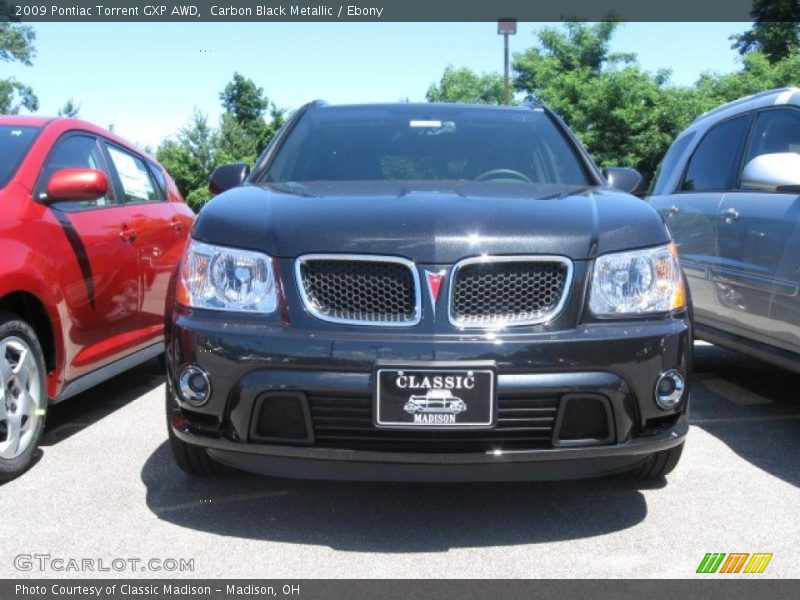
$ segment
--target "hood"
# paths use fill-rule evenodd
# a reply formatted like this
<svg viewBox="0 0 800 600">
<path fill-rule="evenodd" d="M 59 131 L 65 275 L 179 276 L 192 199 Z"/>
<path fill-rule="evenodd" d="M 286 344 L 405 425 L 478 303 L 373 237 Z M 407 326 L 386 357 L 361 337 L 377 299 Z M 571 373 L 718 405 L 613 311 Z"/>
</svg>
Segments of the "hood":
<svg viewBox="0 0 800 600">
<path fill-rule="evenodd" d="M 441 182 L 339 182 L 238 187 L 215 198 L 200 211 L 192 236 L 206 242 L 261 251 L 275 257 L 291 258 L 307 253 L 350 253 L 396 255 L 424 264 L 450 264 L 464 257 L 485 254 L 553 254 L 581 260 L 603 253 L 667 243 L 670 239 L 659 215 L 646 201 L 610 189 L 505 183 L 459 182 L 447 185 Z"/>
</svg>

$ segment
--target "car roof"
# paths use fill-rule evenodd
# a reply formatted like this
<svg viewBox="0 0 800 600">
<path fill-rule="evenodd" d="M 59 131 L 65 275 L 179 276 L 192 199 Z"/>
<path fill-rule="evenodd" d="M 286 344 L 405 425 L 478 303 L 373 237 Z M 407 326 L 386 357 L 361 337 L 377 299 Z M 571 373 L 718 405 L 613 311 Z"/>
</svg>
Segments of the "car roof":
<svg viewBox="0 0 800 600">
<path fill-rule="evenodd" d="M 768 90 L 744 97 L 722 105 L 698 116 L 687 130 L 704 128 L 737 114 L 756 109 L 780 105 L 800 105 L 800 87 L 785 87 Z"/>
<path fill-rule="evenodd" d="M 0 125 L 26 127 L 39 127 L 43 129 L 56 129 L 57 135 L 72 130 L 79 130 L 100 135 L 117 144 L 141 155 L 153 162 L 158 163 L 157 159 L 146 152 L 131 142 L 120 137 L 108 130 L 89 122 L 79 119 L 67 117 L 52 117 L 33 115 L 2 115 L 0 119 Z"/>
<path fill-rule="evenodd" d="M 0 125 L 10 126 L 33 127 L 43 127 L 55 119 L 54 118 L 37 116 L 19 115 L 0 115 Z"/>
<path fill-rule="evenodd" d="M 382 109 L 390 108 L 422 110 L 429 110 L 433 107 L 439 109 L 465 110 L 463 109 L 488 110 L 519 111 L 527 111 L 544 107 L 537 102 L 531 102 L 515 105 L 480 104 L 474 103 L 428 102 L 361 103 L 339 104 L 329 104 L 322 100 L 317 100 L 310 103 L 309 107 L 323 110 L 334 109 Z"/>
</svg>

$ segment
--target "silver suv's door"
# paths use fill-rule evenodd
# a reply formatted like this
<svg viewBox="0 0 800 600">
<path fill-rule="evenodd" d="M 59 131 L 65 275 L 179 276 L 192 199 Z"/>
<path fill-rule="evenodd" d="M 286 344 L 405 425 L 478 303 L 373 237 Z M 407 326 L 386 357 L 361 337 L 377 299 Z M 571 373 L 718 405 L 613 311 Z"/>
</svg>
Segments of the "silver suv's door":
<svg viewBox="0 0 800 600">
<path fill-rule="evenodd" d="M 725 194 L 721 204 L 718 231 L 718 263 L 713 273 L 718 291 L 720 315 L 725 322 L 725 329 L 733 333 L 796 351 L 800 350 L 800 275 L 800 198 L 797 194 L 744 189 L 744 183 L 738 190 Z M 760 155 L 783 152 L 800 152 L 800 110 L 791 107 L 763 110 L 757 114 L 742 165 Z"/>
<path fill-rule="evenodd" d="M 661 213 L 678 247 L 683 268 L 688 280 L 694 307 L 695 318 L 702 323 L 717 326 L 718 312 L 717 290 L 712 279 L 712 273 L 718 261 L 717 242 L 720 206 L 726 191 L 733 189 L 738 175 L 738 168 L 751 116 L 747 114 L 728 119 L 711 127 L 698 143 L 688 160 L 679 160 L 673 165 L 668 164 L 672 148 L 665 159 L 663 169 L 680 169 L 683 173 L 672 190 L 655 190 L 660 193 L 649 200 Z M 662 172 L 659 178 L 659 184 L 662 177 L 675 180 L 669 173 Z"/>
</svg>

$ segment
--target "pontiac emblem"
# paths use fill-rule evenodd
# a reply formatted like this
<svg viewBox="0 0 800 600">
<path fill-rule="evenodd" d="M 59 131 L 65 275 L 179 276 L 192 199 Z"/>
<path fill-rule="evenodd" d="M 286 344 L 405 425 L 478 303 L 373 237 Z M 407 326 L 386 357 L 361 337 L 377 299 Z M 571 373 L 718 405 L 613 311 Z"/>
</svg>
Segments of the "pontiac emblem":
<svg viewBox="0 0 800 600">
<path fill-rule="evenodd" d="M 432 272 L 426 270 L 425 272 L 428 288 L 430 295 L 433 308 L 435 313 L 435 308 L 438 297 L 441 290 L 441 285 L 447 271 Z"/>
</svg>

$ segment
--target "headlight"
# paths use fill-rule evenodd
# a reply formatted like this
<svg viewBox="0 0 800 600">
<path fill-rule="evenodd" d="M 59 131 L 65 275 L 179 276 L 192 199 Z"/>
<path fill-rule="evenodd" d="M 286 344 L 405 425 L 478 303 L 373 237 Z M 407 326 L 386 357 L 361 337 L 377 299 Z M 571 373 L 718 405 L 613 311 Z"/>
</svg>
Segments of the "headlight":
<svg viewBox="0 0 800 600">
<path fill-rule="evenodd" d="M 677 251 L 674 243 L 669 245 L 649 249 L 610 254 L 598 257 L 595 263 L 590 296 L 590 310 L 597 316 L 632 315 L 667 312 L 686 307 L 686 296 Z"/>
<path fill-rule="evenodd" d="M 243 312 L 272 313 L 277 309 L 277 293 L 272 260 L 269 256 L 256 252 L 212 245 L 191 240 L 181 263 L 180 274 L 175 297 L 179 303 L 190 307 Z"/>
</svg>

